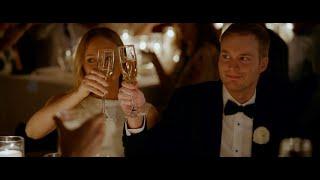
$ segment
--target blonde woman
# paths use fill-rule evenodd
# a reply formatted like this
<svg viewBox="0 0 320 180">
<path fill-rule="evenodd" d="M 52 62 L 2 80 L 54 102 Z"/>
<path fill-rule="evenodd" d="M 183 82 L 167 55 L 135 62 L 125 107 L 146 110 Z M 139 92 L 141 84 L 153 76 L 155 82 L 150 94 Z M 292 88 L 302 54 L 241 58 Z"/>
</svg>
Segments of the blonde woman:
<svg viewBox="0 0 320 180">
<path fill-rule="evenodd" d="M 104 156 L 124 156 L 124 150 L 122 142 L 122 138 L 124 126 L 126 119 L 130 124 L 143 116 L 133 117 L 126 116 L 130 113 L 130 107 L 125 105 L 118 100 L 119 89 L 121 86 L 121 75 L 119 58 L 116 47 L 124 45 L 118 34 L 111 30 L 106 28 L 95 28 L 87 32 L 82 38 L 78 46 L 75 57 L 75 87 L 69 92 L 50 98 L 44 107 L 34 114 L 28 122 L 26 128 L 26 133 L 30 138 L 37 139 L 44 137 L 57 128 L 53 118 L 56 113 L 68 109 L 78 109 L 78 112 L 85 113 L 95 114 L 102 110 L 102 104 L 101 97 L 105 97 L 106 114 L 108 114 L 108 119 L 105 119 L 106 132 L 103 142 L 101 154 Z M 97 68 L 97 50 L 104 49 L 115 49 L 115 69 L 112 77 L 107 80 L 104 74 L 100 73 Z M 157 113 L 154 107 L 146 102 L 143 93 L 136 88 L 137 94 L 133 97 L 139 112 L 146 114 L 148 121 L 146 121 L 148 128 L 152 127 L 156 119 Z"/>
</svg>

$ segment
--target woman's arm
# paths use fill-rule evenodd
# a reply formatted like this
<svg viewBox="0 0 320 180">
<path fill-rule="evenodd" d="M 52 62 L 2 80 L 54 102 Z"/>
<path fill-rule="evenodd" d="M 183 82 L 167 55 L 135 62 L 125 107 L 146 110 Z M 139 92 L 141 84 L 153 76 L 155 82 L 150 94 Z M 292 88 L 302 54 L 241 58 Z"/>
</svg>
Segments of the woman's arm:
<svg viewBox="0 0 320 180">
<path fill-rule="evenodd" d="M 82 101 L 82 100 L 86 97 L 82 95 L 76 90 L 68 93 L 50 98 L 44 107 L 42 108 L 33 115 L 28 122 L 26 128 L 26 132 L 27 136 L 33 139 L 39 139 L 45 136 L 51 132 L 56 128 L 53 118 L 56 113 L 64 110 L 73 108 L 74 107 Z"/>
<path fill-rule="evenodd" d="M 28 122 L 26 128 L 26 132 L 27 136 L 34 139 L 38 139 L 43 137 L 53 131 L 56 127 L 53 118 L 56 113 L 64 110 L 73 108 L 77 105 L 86 97 L 91 93 L 101 97 L 106 95 L 108 92 L 107 87 L 109 86 L 107 82 L 103 79 L 105 76 L 99 72 L 93 71 L 84 77 L 80 86 L 74 90 L 68 93 L 52 98 L 48 101 L 44 107 L 34 114 Z"/>
</svg>

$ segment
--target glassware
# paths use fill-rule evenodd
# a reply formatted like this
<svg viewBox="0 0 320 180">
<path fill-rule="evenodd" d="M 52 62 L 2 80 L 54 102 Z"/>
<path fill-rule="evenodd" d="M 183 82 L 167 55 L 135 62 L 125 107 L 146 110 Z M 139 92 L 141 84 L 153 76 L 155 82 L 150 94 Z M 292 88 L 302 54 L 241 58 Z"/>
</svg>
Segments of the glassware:
<svg viewBox="0 0 320 180">
<path fill-rule="evenodd" d="M 282 140 L 280 145 L 279 156 L 280 157 L 311 157 L 312 155 L 312 145 L 310 140 L 308 139 L 304 139 L 296 137 L 294 138 L 287 138 Z"/>
<path fill-rule="evenodd" d="M 24 157 L 25 155 L 25 153 L 24 138 L 19 136 L 0 136 L 0 157 Z"/>
<path fill-rule="evenodd" d="M 137 79 L 137 62 L 136 53 L 134 45 L 126 45 L 118 48 L 120 57 L 120 61 L 123 78 L 124 81 L 128 83 L 133 84 L 137 82 L 136 77 Z M 137 111 L 136 106 L 133 100 L 133 96 L 132 99 L 132 105 L 131 116 L 135 116 L 137 115 Z"/>
<path fill-rule="evenodd" d="M 112 77 L 112 76 L 114 72 L 114 63 L 115 65 L 114 58 L 114 51 L 111 49 L 100 49 L 99 48 L 97 57 L 98 61 L 98 67 L 99 71 L 103 73 L 106 76 L 107 80 Z M 102 97 L 102 111 L 105 115 L 105 97 Z"/>
<path fill-rule="evenodd" d="M 53 153 L 49 153 L 44 155 L 43 157 L 61 157 L 61 154 L 57 152 Z"/>
</svg>

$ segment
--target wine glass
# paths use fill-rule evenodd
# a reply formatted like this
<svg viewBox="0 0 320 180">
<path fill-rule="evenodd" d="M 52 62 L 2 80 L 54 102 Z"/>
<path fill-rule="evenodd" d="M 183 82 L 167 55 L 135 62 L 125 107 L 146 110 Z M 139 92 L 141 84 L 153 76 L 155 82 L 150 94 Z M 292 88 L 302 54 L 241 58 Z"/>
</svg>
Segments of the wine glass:
<svg viewBox="0 0 320 180">
<path fill-rule="evenodd" d="M 24 145 L 24 138 L 20 136 L 0 136 L 0 157 L 24 157 L 25 146 Z"/>
<path fill-rule="evenodd" d="M 98 67 L 99 71 L 105 75 L 107 80 L 112 77 L 112 76 L 114 72 L 114 63 L 115 65 L 114 58 L 114 50 L 110 49 L 100 49 L 99 48 L 97 57 L 98 61 Z M 105 115 L 105 96 L 103 96 L 102 99 L 102 111 Z"/>
<path fill-rule="evenodd" d="M 56 153 L 48 153 L 43 156 L 44 157 L 61 157 L 61 154 L 58 152 L 54 152 Z"/>
<path fill-rule="evenodd" d="M 290 137 L 292 138 L 287 138 L 282 140 L 280 145 L 279 156 L 280 157 L 311 157 L 312 155 L 312 144 L 310 140 L 308 139 L 304 139 L 297 137 Z"/>
<path fill-rule="evenodd" d="M 136 83 L 137 71 L 137 62 L 136 53 L 134 45 L 126 45 L 118 48 L 120 57 L 120 61 L 123 78 L 124 81 L 128 83 L 132 84 Z M 133 97 L 131 97 L 132 99 L 132 103 L 131 116 L 133 116 L 133 117 L 137 115 L 136 112 L 137 110 L 135 104 L 133 100 Z"/>
</svg>

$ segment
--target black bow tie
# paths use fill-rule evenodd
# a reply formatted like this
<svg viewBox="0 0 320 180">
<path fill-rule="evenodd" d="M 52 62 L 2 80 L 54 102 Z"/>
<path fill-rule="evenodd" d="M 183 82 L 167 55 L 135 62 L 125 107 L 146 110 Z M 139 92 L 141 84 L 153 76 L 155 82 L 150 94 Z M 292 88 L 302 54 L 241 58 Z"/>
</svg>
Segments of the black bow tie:
<svg viewBox="0 0 320 180">
<path fill-rule="evenodd" d="M 224 109 L 224 114 L 226 115 L 230 115 L 234 114 L 238 112 L 242 112 L 247 116 L 250 118 L 253 118 L 255 113 L 256 107 L 256 105 L 254 104 L 250 104 L 246 106 L 239 106 L 235 103 L 229 100 L 228 101 Z"/>
</svg>

